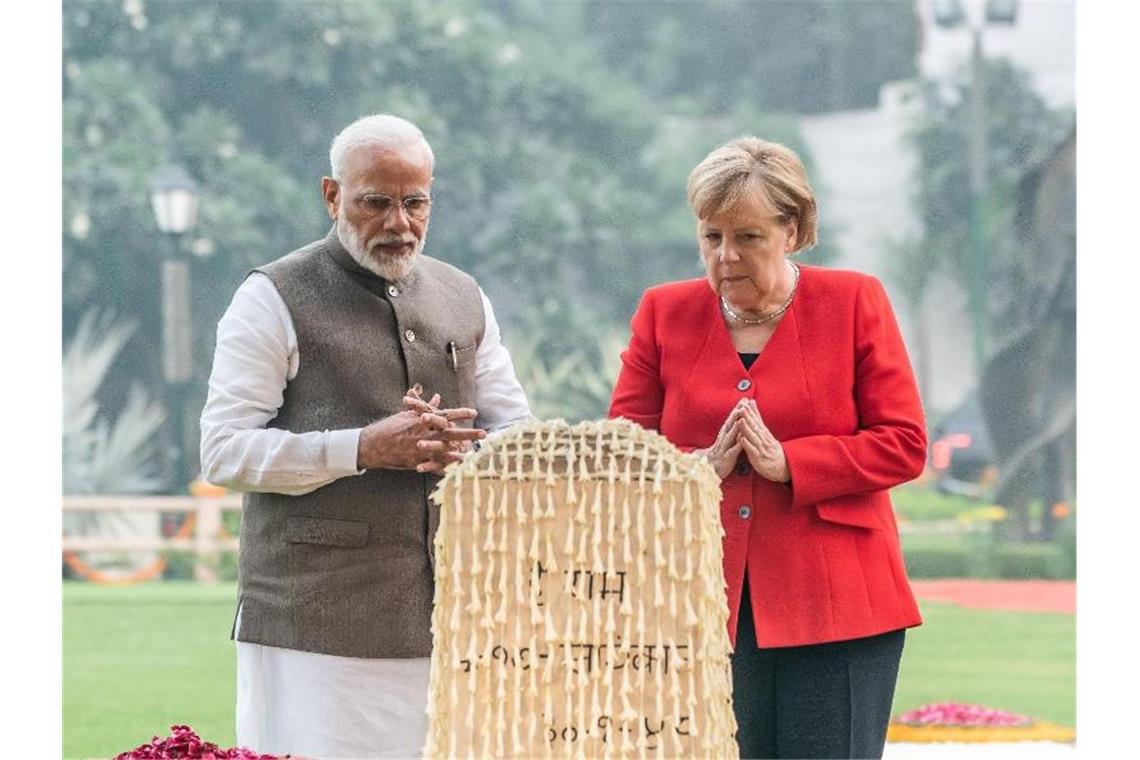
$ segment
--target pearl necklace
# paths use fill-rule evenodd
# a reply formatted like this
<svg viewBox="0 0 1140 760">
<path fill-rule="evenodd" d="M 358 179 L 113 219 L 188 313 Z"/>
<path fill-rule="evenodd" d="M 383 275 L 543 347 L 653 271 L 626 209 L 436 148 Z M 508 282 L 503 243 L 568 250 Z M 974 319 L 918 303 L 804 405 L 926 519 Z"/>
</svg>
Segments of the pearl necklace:
<svg viewBox="0 0 1140 760">
<path fill-rule="evenodd" d="M 771 312 L 756 319 L 749 318 L 739 315 L 732 310 L 724 297 L 720 295 L 720 303 L 725 314 L 734 320 L 745 324 L 756 325 L 768 322 L 780 316 L 790 307 L 796 292 L 800 275 L 800 269 L 795 263 L 784 261 L 793 271 L 793 286 L 786 300 L 777 308 Z"/>
</svg>

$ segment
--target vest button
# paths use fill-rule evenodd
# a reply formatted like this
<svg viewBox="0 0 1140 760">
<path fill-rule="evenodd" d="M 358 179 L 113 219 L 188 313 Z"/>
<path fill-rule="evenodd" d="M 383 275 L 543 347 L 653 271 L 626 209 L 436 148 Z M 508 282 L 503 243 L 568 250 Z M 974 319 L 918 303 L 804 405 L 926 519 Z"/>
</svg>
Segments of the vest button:
<svg viewBox="0 0 1140 760">
<path fill-rule="evenodd" d="M 404 336 L 408 342 L 414 342 L 416 339 L 416 335 L 414 331 L 410 329 L 405 329 Z"/>
<path fill-rule="evenodd" d="M 389 297 L 399 297 L 400 293 L 399 289 L 394 285 L 389 285 L 387 290 Z"/>
<path fill-rule="evenodd" d="M 748 475 L 751 471 L 750 463 L 745 459 L 742 456 L 735 468 L 737 474 L 742 475 Z"/>
<path fill-rule="evenodd" d="M 752 385 L 750 379 L 743 379 L 738 382 L 737 387 L 739 391 L 745 391 L 749 390 Z"/>
<path fill-rule="evenodd" d="M 748 520 L 751 514 L 751 509 L 749 505 L 743 505 L 739 507 L 738 514 L 741 520 Z"/>
</svg>

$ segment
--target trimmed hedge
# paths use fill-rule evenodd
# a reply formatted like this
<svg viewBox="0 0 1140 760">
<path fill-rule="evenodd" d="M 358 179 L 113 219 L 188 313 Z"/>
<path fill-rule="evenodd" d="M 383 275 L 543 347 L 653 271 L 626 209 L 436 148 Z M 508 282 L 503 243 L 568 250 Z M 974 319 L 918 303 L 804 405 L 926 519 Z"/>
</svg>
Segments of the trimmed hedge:
<svg viewBox="0 0 1140 760">
<path fill-rule="evenodd" d="M 194 580 L 194 566 L 197 560 L 194 552 L 182 550 L 165 550 L 163 555 L 167 562 L 163 575 L 163 580 L 170 581 L 179 581 Z M 218 581 L 235 582 L 238 576 L 237 559 L 237 553 L 233 551 L 223 551 L 219 553 L 217 571 Z"/>
<path fill-rule="evenodd" d="M 1046 579 L 1075 579 L 1075 564 L 1070 562 L 1066 552 L 1058 544 L 1047 543 L 1045 544 L 1012 544 L 999 546 L 996 552 L 997 577 L 1015 579 L 1025 578 Z"/>
<path fill-rule="evenodd" d="M 967 577 L 1009 579 L 1063 579 L 1070 580 L 1075 578 L 1075 558 L 1062 543 L 1000 543 L 993 547 L 992 557 L 979 556 L 979 545 L 970 543 L 966 536 L 952 535 L 948 536 L 903 536 L 903 553 L 908 574 L 912 579 Z"/>
<path fill-rule="evenodd" d="M 910 550 L 904 549 L 904 558 L 908 576 L 913 579 L 971 577 L 969 551 L 964 547 L 951 547 L 929 547 Z"/>
<path fill-rule="evenodd" d="M 960 514 L 979 508 L 979 502 L 965 497 L 938 492 L 931 485 L 912 483 L 892 489 L 891 498 L 896 515 L 900 521 L 904 520 L 918 522 L 937 520 L 951 520 L 957 518 Z"/>
</svg>

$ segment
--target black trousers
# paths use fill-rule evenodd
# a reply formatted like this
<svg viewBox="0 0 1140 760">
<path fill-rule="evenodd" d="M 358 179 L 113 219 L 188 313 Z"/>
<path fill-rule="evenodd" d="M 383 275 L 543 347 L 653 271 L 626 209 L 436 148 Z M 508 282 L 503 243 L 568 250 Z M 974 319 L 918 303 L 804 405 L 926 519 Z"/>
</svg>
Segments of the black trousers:
<svg viewBox="0 0 1140 760">
<path fill-rule="evenodd" d="M 741 758 L 881 758 L 904 641 L 904 629 L 859 639 L 814 645 L 761 649 L 757 647 L 746 575 L 739 616 L 736 649 L 731 658 L 734 710 L 738 726 L 737 737 Z"/>
</svg>

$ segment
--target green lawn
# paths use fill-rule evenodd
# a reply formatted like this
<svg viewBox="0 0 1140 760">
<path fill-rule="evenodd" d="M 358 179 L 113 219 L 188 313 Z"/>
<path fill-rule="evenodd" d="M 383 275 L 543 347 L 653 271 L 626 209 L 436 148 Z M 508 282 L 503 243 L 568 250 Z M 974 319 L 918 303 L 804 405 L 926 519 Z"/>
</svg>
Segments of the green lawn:
<svg viewBox="0 0 1140 760">
<path fill-rule="evenodd" d="M 233 745 L 234 651 L 228 636 L 233 610 L 234 588 L 230 583 L 214 587 L 170 582 L 121 588 L 107 588 L 75 583 L 65 583 L 63 631 L 64 678 L 63 755 L 67 757 L 108 757 L 149 740 L 154 733 L 165 736 L 171 723 L 190 724 L 206 739 L 227 747 Z M 933 701 L 972 701 L 1072 726 L 1075 720 L 1075 618 L 1071 615 L 1010 613 L 966 610 L 947 604 L 924 604 L 925 626 L 909 631 L 895 705 L 896 713 Z"/>
<path fill-rule="evenodd" d="M 234 608 L 235 591 L 232 583 L 213 587 L 191 583 L 171 582 L 125 587 L 101 587 L 78 583 L 65 583 L 63 618 L 63 757 L 108 757 L 148 741 L 155 734 L 167 736 L 170 724 L 190 724 L 204 738 L 225 747 L 234 746 L 234 693 L 235 653 L 228 636 Z"/>
<path fill-rule="evenodd" d="M 965 609 L 952 604 L 926 603 L 921 606 L 925 624 L 908 632 L 894 705 L 895 714 L 932 702 L 947 701 L 970 702 L 1016 712 L 1075 728 L 1076 710 L 1076 621 L 1074 615 L 1046 613 L 1018 613 Z"/>
</svg>

